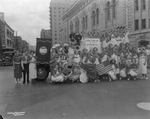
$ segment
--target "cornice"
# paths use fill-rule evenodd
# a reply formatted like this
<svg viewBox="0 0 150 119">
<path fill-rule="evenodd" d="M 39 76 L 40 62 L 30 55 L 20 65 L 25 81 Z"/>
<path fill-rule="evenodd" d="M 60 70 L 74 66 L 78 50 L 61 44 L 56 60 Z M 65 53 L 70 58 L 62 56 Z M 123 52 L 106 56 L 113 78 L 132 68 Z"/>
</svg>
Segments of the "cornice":
<svg viewBox="0 0 150 119">
<path fill-rule="evenodd" d="M 77 2 L 71 9 L 67 10 L 67 11 L 62 18 L 64 20 L 69 17 L 71 17 L 78 13 L 80 11 L 92 2 L 94 0 L 90 0 L 87 4 L 83 4 L 85 3 L 89 0 L 81 0 Z M 82 6 L 83 6 L 83 7 L 82 8 Z"/>
</svg>

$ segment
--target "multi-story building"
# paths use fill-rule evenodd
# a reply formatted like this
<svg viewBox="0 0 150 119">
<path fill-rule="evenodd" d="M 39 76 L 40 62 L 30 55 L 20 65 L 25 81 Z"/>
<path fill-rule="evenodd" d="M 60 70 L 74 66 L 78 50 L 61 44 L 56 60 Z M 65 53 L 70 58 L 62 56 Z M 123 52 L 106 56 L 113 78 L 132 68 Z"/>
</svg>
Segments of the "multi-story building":
<svg viewBox="0 0 150 119">
<path fill-rule="evenodd" d="M 51 39 L 51 30 L 48 30 L 42 29 L 40 35 L 41 38 L 44 38 Z"/>
<path fill-rule="evenodd" d="M 23 51 L 28 51 L 29 49 L 29 43 L 27 41 L 23 40 L 22 41 L 22 51 L 25 52 Z"/>
<path fill-rule="evenodd" d="M 52 38 L 52 44 L 61 43 L 60 36 L 60 32 L 59 34 L 61 26 L 63 22 L 62 19 L 62 17 L 67 10 L 76 0 L 51 0 L 50 5 L 50 28 L 52 31 L 51 30 Z"/>
<path fill-rule="evenodd" d="M 22 37 L 20 36 L 15 36 L 14 39 L 15 42 L 14 45 L 15 50 L 17 50 L 21 52 L 22 50 Z"/>
<path fill-rule="evenodd" d="M 15 50 L 17 50 L 21 52 L 28 51 L 29 49 L 29 43 L 26 41 L 21 39 L 23 38 L 20 36 L 15 36 L 14 39 L 15 43 L 14 41 L 14 46 Z"/>
<path fill-rule="evenodd" d="M 134 43 L 135 41 L 137 44 L 140 43 L 141 40 L 146 43 L 146 41 L 148 45 L 150 41 L 150 0 L 134 0 L 134 2 L 132 2 L 133 6 L 133 13 L 132 11 L 133 18 L 132 16 L 133 20 L 132 18 L 133 24 L 133 31 L 131 33 L 131 37 Z"/>
<path fill-rule="evenodd" d="M 69 8 L 62 18 L 63 22 L 62 27 L 61 25 L 60 37 L 63 42 L 67 42 L 69 39 L 68 35 L 72 32 L 82 33 L 86 33 L 94 31 L 99 32 L 104 32 L 120 27 L 125 27 L 130 33 L 131 38 L 131 42 L 134 44 L 140 41 L 136 40 L 139 39 L 143 38 L 148 40 L 150 37 L 150 0 L 78 0 L 76 3 Z"/>
<path fill-rule="evenodd" d="M 5 21 L 5 47 L 8 48 L 13 48 L 14 40 L 13 41 L 14 37 L 14 31 Z"/>
<path fill-rule="evenodd" d="M 4 17 L 4 13 L 0 13 L 0 37 L 2 45 L 2 48 L 13 48 L 14 40 L 14 30 L 5 22 Z"/>
</svg>

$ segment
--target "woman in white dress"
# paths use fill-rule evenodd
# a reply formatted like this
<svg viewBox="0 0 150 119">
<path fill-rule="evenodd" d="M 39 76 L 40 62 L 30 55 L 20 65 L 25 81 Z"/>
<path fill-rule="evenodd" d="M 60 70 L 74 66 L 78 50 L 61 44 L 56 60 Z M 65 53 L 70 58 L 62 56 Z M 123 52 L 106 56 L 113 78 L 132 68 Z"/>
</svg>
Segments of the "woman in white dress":
<svg viewBox="0 0 150 119">
<path fill-rule="evenodd" d="M 37 78 L 36 64 L 36 57 L 32 56 L 32 60 L 31 58 L 29 69 L 30 67 L 30 79 L 34 79 Z"/>
<path fill-rule="evenodd" d="M 147 56 L 145 48 L 141 48 L 141 52 L 139 56 L 139 70 L 142 74 L 142 79 L 148 79 L 147 74 Z"/>
</svg>

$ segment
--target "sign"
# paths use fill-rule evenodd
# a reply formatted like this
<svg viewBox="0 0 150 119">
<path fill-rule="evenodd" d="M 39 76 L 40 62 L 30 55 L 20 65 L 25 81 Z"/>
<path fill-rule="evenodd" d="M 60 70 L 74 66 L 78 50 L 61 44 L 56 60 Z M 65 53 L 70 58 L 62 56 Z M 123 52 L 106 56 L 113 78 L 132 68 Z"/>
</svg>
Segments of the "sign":
<svg viewBox="0 0 150 119">
<path fill-rule="evenodd" d="M 138 103 L 137 106 L 138 107 L 144 110 L 150 111 L 150 103 L 148 102 L 140 102 L 142 103 Z"/>
<path fill-rule="evenodd" d="M 98 52 L 101 52 L 101 44 L 100 39 L 96 38 L 84 38 L 83 40 L 82 38 L 81 45 L 82 49 L 85 48 L 89 51 L 90 50 L 96 47 L 98 50 Z"/>
<path fill-rule="evenodd" d="M 25 115 L 25 112 L 9 112 L 6 114 L 11 115 L 17 116 L 21 116 Z"/>
<path fill-rule="evenodd" d="M 37 62 L 42 63 L 49 63 L 50 59 L 50 53 L 51 43 L 51 39 L 47 39 L 37 38 L 36 50 Z"/>
<path fill-rule="evenodd" d="M 47 54 L 47 48 L 44 46 L 42 46 L 39 50 L 40 54 L 43 55 Z"/>
</svg>

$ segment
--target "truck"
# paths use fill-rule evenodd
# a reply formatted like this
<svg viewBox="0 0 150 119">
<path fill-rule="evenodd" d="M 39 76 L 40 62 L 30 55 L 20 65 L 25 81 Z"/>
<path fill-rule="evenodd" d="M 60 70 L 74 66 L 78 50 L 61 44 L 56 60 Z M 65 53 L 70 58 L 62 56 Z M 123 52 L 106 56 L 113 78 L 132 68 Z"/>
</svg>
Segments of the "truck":
<svg viewBox="0 0 150 119">
<path fill-rule="evenodd" d="M 50 67 L 51 53 L 50 49 L 51 50 L 52 41 L 51 39 L 41 38 L 37 38 L 36 41 L 36 63 L 37 79 L 40 80 L 46 80 L 49 75 L 49 72 L 52 70 L 50 70 L 51 68 Z"/>
</svg>

